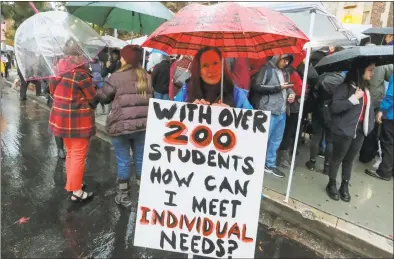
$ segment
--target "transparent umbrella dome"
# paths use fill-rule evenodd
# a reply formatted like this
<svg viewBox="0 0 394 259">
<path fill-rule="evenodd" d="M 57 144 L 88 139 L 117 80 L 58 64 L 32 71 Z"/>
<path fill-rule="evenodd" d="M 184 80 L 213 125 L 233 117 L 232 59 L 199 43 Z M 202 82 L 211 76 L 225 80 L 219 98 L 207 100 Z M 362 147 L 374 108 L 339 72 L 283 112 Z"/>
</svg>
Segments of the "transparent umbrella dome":
<svg viewBox="0 0 394 259">
<path fill-rule="evenodd" d="M 66 56 L 75 56 L 77 61 L 70 66 L 60 72 L 66 72 L 89 62 L 106 46 L 106 42 L 102 40 L 99 34 L 83 21 L 76 17 L 66 12 L 56 11 L 49 11 L 36 14 L 29 18 L 20 25 L 16 31 L 14 44 L 15 48 L 15 54 L 18 66 L 25 80 L 34 80 L 47 78 L 53 76 L 59 75 L 59 71 L 56 66 L 58 61 Z"/>
</svg>

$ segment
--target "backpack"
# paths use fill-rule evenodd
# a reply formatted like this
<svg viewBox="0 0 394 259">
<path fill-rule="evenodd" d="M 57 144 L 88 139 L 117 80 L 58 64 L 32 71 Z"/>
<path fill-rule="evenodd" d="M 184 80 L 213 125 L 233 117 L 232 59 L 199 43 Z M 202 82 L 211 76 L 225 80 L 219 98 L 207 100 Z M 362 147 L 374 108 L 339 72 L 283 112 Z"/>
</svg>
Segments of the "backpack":
<svg viewBox="0 0 394 259">
<path fill-rule="evenodd" d="M 261 68 L 261 69 L 265 70 L 266 75 L 265 82 L 264 80 L 263 84 L 266 84 L 271 80 L 272 76 L 272 69 L 269 69 L 271 68 L 266 65 L 268 64 L 264 64 Z M 255 92 L 251 86 L 248 97 L 249 102 L 253 107 L 255 110 L 258 104 L 258 103 L 255 104 L 253 100 L 252 96 L 257 94 L 259 94 Z M 252 84 L 253 84 L 255 80 L 257 75 L 260 71 L 256 72 L 251 79 Z"/>
<path fill-rule="evenodd" d="M 100 87 L 101 87 L 102 84 L 101 84 L 104 80 L 101 74 L 102 74 L 103 63 L 100 61 L 96 62 L 98 63 L 91 63 L 92 77 L 92 81 L 95 86 Z"/>
</svg>

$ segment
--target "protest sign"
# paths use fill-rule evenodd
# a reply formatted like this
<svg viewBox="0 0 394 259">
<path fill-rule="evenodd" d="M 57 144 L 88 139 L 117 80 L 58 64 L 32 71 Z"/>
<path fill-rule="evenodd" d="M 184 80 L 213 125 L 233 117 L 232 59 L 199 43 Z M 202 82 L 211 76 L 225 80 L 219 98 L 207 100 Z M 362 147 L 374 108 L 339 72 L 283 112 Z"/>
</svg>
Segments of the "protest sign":
<svg viewBox="0 0 394 259">
<path fill-rule="evenodd" d="M 191 104 L 151 99 L 149 108 L 141 183 L 135 232 L 134 245 L 138 246 L 210 257 L 227 258 L 253 258 L 254 256 L 259 214 L 270 113 L 257 110 L 248 110 Z"/>
</svg>

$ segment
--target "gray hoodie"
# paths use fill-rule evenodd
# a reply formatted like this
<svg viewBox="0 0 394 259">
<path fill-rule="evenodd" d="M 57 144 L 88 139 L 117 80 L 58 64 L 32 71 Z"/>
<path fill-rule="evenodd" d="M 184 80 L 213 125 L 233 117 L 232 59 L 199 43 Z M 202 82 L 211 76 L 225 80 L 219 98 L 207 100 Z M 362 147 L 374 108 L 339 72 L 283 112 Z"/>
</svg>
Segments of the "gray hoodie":
<svg viewBox="0 0 394 259">
<path fill-rule="evenodd" d="M 289 94 L 294 94 L 294 90 L 290 88 L 286 90 L 281 88 L 281 84 L 285 83 L 290 81 L 290 75 L 284 70 L 277 68 L 277 63 L 280 57 L 281 56 L 274 56 L 270 61 L 261 68 L 255 77 L 252 83 L 250 96 L 253 107 L 257 109 L 268 111 L 275 115 L 279 115 L 286 111 L 287 98 Z M 283 79 L 280 77 L 281 72 L 283 75 Z M 284 78 L 284 83 L 282 81 Z"/>
</svg>

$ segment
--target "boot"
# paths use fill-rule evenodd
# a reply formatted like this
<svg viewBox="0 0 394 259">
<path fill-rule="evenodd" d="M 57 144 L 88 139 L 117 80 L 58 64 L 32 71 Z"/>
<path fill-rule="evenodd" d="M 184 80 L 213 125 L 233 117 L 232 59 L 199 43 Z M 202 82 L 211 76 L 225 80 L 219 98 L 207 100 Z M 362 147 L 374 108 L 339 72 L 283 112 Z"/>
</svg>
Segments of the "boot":
<svg viewBox="0 0 394 259">
<path fill-rule="evenodd" d="M 278 152 L 278 156 L 277 160 L 278 162 L 278 166 L 281 166 L 283 168 L 289 168 L 291 167 L 289 154 L 288 150 L 279 150 Z"/>
<path fill-rule="evenodd" d="M 64 150 L 64 146 L 63 139 L 59 137 L 55 137 L 55 141 L 57 146 L 58 153 L 58 157 L 62 159 L 65 159 L 66 156 Z"/>
<path fill-rule="evenodd" d="M 350 194 L 349 193 L 349 189 L 348 184 L 349 186 L 349 181 L 347 180 L 343 180 L 340 187 L 339 192 L 340 197 L 343 201 L 348 202 L 350 202 L 351 198 Z"/>
<path fill-rule="evenodd" d="M 310 160 L 307 162 L 306 161 L 306 166 L 310 171 L 314 171 L 315 169 L 315 165 L 316 161 Z"/>
<path fill-rule="evenodd" d="M 125 180 L 118 180 L 118 184 L 116 193 L 115 202 L 119 205 L 123 206 L 124 207 L 129 207 L 132 205 L 131 194 L 130 185 L 128 180 L 124 181 Z"/>
<path fill-rule="evenodd" d="M 339 199 L 339 195 L 336 184 L 336 179 L 331 179 L 330 177 L 329 182 L 326 188 L 326 191 L 329 197 L 336 201 L 340 200 Z"/>
</svg>

